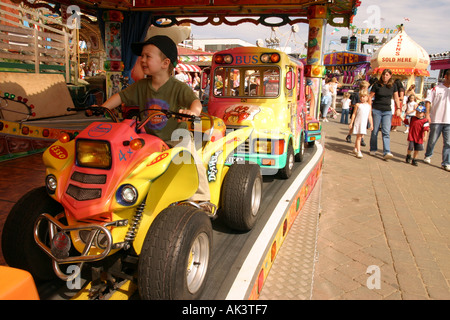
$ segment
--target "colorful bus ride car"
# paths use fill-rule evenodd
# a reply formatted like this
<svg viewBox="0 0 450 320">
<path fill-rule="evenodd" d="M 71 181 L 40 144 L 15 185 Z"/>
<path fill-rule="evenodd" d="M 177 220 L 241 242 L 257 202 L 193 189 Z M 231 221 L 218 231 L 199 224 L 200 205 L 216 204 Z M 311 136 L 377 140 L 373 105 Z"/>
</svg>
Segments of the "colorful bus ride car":
<svg viewBox="0 0 450 320">
<path fill-rule="evenodd" d="M 292 173 L 294 161 L 302 161 L 307 134 L 307 121 L 319 123 L 308 116 L 305 93 L 304 65 L 299 61 L 280 51 L 272 49 L 256 47 L 240 47 L 214 53 L 209 77 L 210 85 L 208 107 L 208 113 L 224 120 L 227 130 L 245 126 L 253 127 L 254 131 L 248 139 L 235 150 L 233 162 L 242 160 L 257 163 L 262 169 L 263 174 L 274 174 L 279 172 L 282 178 L 288 178 Z M 320 126 L 314 125 L 314 129 L 320 135 Z M 315 140 L 311 133 L 309 142 Z"/>
</svg>

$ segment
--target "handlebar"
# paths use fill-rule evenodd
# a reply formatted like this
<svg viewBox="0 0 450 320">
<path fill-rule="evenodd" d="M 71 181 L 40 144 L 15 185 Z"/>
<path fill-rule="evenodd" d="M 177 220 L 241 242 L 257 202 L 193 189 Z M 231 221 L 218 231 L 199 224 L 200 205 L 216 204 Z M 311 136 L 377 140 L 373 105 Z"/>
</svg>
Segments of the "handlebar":
<svg viewBox="0 0 450 320">
<path fill-rule="evenodd" d="M 144 120 L 139 124 L 137 126 L 136 130 L 139 130 L 146 125 L 151 118 L 155 116 L 163 114 L 163 115 L 167 117 L 167 119 L 174 118 L 176 119 L 189 121 L 196 122 L 201 121 L 200 117 L 194 115 L 190 115 L 173 111 L 161 109 L 146 109 L 140 112 L 150 112 Z"/>
<path fill-rule="evenodd" d="M 85 112 L 86 116 L 100 116 L 105 114 L 105 113 L 109 115 L 112 120 L 117 123 L 119 122 L 119 121 L 113 111 L 109 109 L 102 106 L 94 105 L 85 108 Z M 68 109 L 67 107 L 67 111 L 79 111 L 78 109 L 69 107 Z"/>
<path fill-rule="evenodd" d="M 201 121 L 201 117 L 196 116 L 168 110 L 160 109 L 146 109 L 140 112 L 151 112 L 141 123 L 136 125 L 136 131 L 138 131 L 145 126 L 152 117 L 163 114 L 165 116 L 169 119 L 171 118 L 175 118 L 180 120 L 184 120 L 188 121 L 197 122 Z M 93 115 L 97 116 L 104 115 L 105 113 L 109 115 L 114 122 L 119 122 L 119 121 L 113 111 L 105 107 L 96 105 L 93 105 L 85 108 L 85 114 L 88 116 L 93 116 Z M 67 108 L 67 111 L 80 111 L 75 108 Z M 154 111 L 153 114 L 151 111 Z"/>
</svg>

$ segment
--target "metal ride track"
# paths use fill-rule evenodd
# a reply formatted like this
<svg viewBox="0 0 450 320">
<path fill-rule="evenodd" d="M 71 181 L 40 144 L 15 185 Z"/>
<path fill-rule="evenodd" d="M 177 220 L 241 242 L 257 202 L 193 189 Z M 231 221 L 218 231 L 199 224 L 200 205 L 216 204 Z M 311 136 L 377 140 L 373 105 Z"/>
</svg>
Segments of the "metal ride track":
<svg viewBox="0 0 450 320">
<path fill-rule="evenodd" d="M 264 257 L 260 254 L 256 254 L 258 258 L 247 260 L 257 241 L 266 229 L 269 220 L 277 209 L 281 202 L 288 202 L 285 198 L 288 189 L 299 189 L 303 181 L 299 183 L 299 176 L 303 174 L 308 178 L 311 168 L 315 166 L 322 154 L 322 147 L 305 148 L 304 160 L 300 163 L 295 163 L 292 176 L 286 180 L 281 179 L 276 176 L 263 176 L 263 192 L 259 218 L 255 226 L 251 231 L 242 233 L 232 230 L 225 226 L 219 218 L 213 221 L 213 238 L 212 255 L 209 268 L 209 273 L 205 289 L 200 299 L 205 300 L 248 299 Z M 78 292 L 67 289 L 65 284 L 58 280 L 51 283 L 37 284 L 38 290 L 42 300 L 52 300 L 69 299 Z M 244 263 L 250 263 L 250 269 L 254 268 L 254 272 L 250 270 L 250 279 L 243 279 L 246 285 L 242 286 L 238 280 Z M 265 234 L 266 240 L 262 240 L 264 245 L 270 249 L 274 234 Z M 283 219 L 276 219 L 272 230 L 277 230 L 283 223 Z M 130 299 L 139 299 L 137 292 L 132 294 Z"/>
<path fill-rule="evenodd" d="M 213 222 L 214 233 L 213 238 L 212 259 L 210 263 L 210 272 L 205 289 L 200 299 L 213 299 L 217 300 L 230 299 L 247 299 L 263 262 L 263 256 L 257 252 L 253 253 L 251 259 L 247 259 L 252 250 L 265 253 L 272 243 L 274 234 L 265 234 L 267 225 L 274 221 L 277 225 L 269 226 L 269 229 L 278 230 L 283 223 L 283 219 L 276 218 L 269 221 L 277 210 L 280 203 L 285 202 L 288 189 L 295 189 L 300 188 L 298 177 L 304 169 L 309 170 L 307 166 L 315 167 L 319 154 L 322 149 L 315 146 L 305 150 L 304 159 L 301 163 L 295 163 L 292 176 L 286 180 L 281 179 L 277 176 L 264 176 L 262 200 L 260 207 L 260 215 L 255 226 L 251 231 L 244 233 L 238 233 L 224 226 L 219 219 Z M 254 268 L 255 272 L 246 269 L 247 278 L 240 275 L 242 268 Z M 257 246 L 265 245 L 265 248 L 253 248 L 259 239 Z M 238 277 L 244 278 L 239 281 Z"/>
</svg>

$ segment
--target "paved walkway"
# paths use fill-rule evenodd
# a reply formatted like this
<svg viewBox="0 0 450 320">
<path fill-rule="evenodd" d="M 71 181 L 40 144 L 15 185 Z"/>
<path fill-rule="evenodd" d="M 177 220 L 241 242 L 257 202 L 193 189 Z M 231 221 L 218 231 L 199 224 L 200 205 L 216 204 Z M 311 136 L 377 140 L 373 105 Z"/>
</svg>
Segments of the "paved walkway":
<svg viewBox="0 0 450 320">
<path fill-rule="evenodd" d="M 325 137 L 325 158 L 319 196 L 311 197 L 313 213 L 305 206 L 309 221 L 314 221 L 314 211 L 320 218 L 318 224 L 309 226 L 309 232 L 318 230 L 316 239 L 302 236 L 304 224 L 301 212 L 280 250 L 259 299 L 310 299 L 315 300 L 342 299 L 366 299 L 370 300 L 389 299 L 450 299 L 450 173 L 440 168 L 442 152 L 442 138 L 438 141 L 431 165 L 420 162 L 418 167 L 405 163 L 406 147 L 406 135 L 402 132 L 406 128 L 400 127 L 400 132 L 391 132 L 391 150 L 395 158 L 385 162 L 380 151 L 374 156 L 369 155 L 369 146 L 363 147 L 363 159 L 358 159 L 351 153 L 355 145 L 343 141 L 349 128 L 335 120 L 322 124 Z M 301 251 L 305 241 L 314 244 L 313 254 L 306 257 Z M 383 146 L 379 134 L 379 147 Z M 423 159 L 423 151 L 418 159 Z M 370 137 L 366 137 L 367 145 Z"/>
</svg>

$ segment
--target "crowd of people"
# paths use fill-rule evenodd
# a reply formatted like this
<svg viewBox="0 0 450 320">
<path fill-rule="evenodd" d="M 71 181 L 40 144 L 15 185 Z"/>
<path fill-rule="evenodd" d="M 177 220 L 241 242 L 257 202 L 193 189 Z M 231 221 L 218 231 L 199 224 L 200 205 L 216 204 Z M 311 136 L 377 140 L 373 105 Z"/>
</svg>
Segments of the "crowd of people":
<svg viewBox="0 0 450 320">
<path fill-rule="evenodd" d="M 200 78 L 198 73 L 197 72 L 193 74 L 191 72 L 187 72 L 180 70 L 176 68 L 175 71 L 175 79 L 176 79 L 187 84 L 194 92 L 197 96 L 199 95 L 200 85 Z"/>
<path fill-rule="evenodd" d="M 390 138 L 391 132 L 396 131 L 398 127 L 405 125 L 407 137 L 407 144 L 405 162 L 418 166 L 418 153 L 425 150 L 424 163 L 430 163 L 436 143 L 442 134 L 443 140 L 443 146 L 441 167 L 446 171 L 450 171 L 450 69 L 444 73 L 444 82 L 432 86 L 420 101 L 416 95 L 414 83 L 406 91 L 400 80 L 394 80 L 391 70 L 385 68 L 379 79 L 369 82 L 361 81 L 358 88 L 353 94 L 345 93 L 341 101 L 342 109 L 340 123 L 350 126 L 345 140 L 351 144 L 352 135 L 356 136 L 355 142 L 354 153 L 357 158 L 362 158 L 361 146 L 365 146 L 364 137 L 370 130 L 370 155 L 375 155 L 378 150 L 378 135 L 381 130 L 383 159 L 388 160 L 394 157 L 390 148 Z M 333 95 L 338 86 L 334 83 L 333 79 L 328 79 L 324 85 L 321 102 L 322 120 L 326 122 L 327 115 L 330 109 L 335 109 L 335 102 L 333 106 Z M 426 150 L 423 146 L 427 142 Z"/>
</svg>

